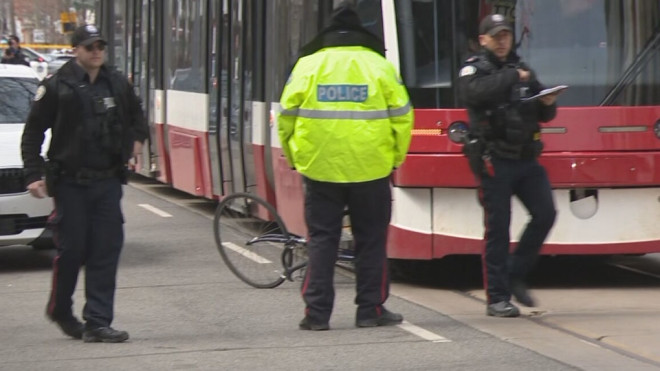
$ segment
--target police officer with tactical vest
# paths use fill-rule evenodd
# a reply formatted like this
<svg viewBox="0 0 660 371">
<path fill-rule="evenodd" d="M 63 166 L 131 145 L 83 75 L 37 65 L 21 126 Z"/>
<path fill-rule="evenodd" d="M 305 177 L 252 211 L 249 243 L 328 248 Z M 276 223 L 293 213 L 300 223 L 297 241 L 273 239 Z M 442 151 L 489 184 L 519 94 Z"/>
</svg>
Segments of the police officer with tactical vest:
<svg viewBox="0 0 660 371">
<path fill-rule="evenodd" d="M 464 146 L 464 151 L 480 186 L 479 195 L 485 214 L 485 249 L 483 261 L 485 265 L 485 283 L 488 302 L 487 315 L 501 317 L 519 317 L 519 309 L 510 302 L 511 294 L 520 303 L 526 306 L 534 306 L 535 302 L 528 292 L 525 281 L 528 273 L 536 261 L 543 243 L 553 225 L 556 214 L 551 187 L 545 169 L 536 161 L 543 147 L 540 137 L 540 122 L 547 122 L 556 116 L 556 93 L 536 99 L 524 100 L 538 94 L 543 88 L 532 70 L 524 64 L 513 50 L 513 29 L 502 15 L 494 14 L 486 17 L 481 21 L 479 29 L 479 41 L 482 48 L 478 54 L 468 59 L 460 71 L 458 80 L 461 97 L 467 106 L 470 123 L 470 131 Z M 511 196 L 516 196 L 530 213 L 530 219 L 523 232 L 515 249 L 510 253 Z"/>
<path fill-rule="evenodd" d="M 141 153 L 142 145 L 148 134 L 140 101 L 126 77 L 104 64 L 106 43 L 97 28 L 91 24 L 77 28 L 71 36 L 75 57 L 60 68 L 56 74 L 44 80 L 37 90 L 31 111 L 26 122 L 21 145 L 27 187 L 33 196 L 43 198 L 48 194 L 54 198 L 55 209 L 48 222 L 53 226 L 57 252 L 53 265 L 53 281 L 46 314 L 68 336 L 88 342 L 123 342 L 129 338 L 127 331 L 119 331 L 112 328 L 116 275 L 123 238 L 123 218 L 120 206 L 122 183 L 126 182 L 126 164 L 130 158 Z M 84 325 L 74 316 L 72 299 L 80 268 L 85 265 L 85 304 L 83 310 Z M 51 128 L 51 139 L 46 162 L 40 155 L 45 132 Z"/>
<path fill-rule="evenodd" d="M 402 323 L 403 317 L 386 309 L 383 305 L 390 293 L 386 254 L 386 241 L 391 212 L 390 174 L 404 161 L 410 143 L 413 114 L 406 89 L 393 66 L 384 57 L 384 45 L 381 39 L 362 27 L 359 17 L 350 5 L 343 3 L 333 13 L 330 25 L 305 46 L 284 88 L 281 98 L 282 111 L 278 118 L 278 129 L 283 151 L 290 165 L 303 175 L 305 190 L 305 217 L 309 235 L 308 251 L 309 263 L 302 285 L 302 294 L 305 305 L 305 315 L 299 325 L 302 330 L 328 330 L 334 299 L 333 278 L 345 207 L 350 218 L 355 248 L 357 327 L 372 327 Z"/>
</svg>

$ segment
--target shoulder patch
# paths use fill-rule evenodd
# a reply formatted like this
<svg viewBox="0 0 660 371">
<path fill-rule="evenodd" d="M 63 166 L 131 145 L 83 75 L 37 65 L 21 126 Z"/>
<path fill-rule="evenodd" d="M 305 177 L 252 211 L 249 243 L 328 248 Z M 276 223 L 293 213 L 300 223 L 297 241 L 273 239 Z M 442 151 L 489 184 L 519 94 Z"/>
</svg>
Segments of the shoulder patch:
<svg viewBox="0 0 660 371">
<path fill-rule="evenodd" d="M 42 85 L 37 88 L 34 98 L 34 101 L 37 101 L 41 99 L 45 95 L 46 91 L 46 87 L 43 85 Z"/>
<path fill-rule="evenodd" d="M 470 65 L 462 68 L 459 73 L 459 77 L 462 77 L 471 75 L 475 74 L 475 73 L 477 70 L 475 66 Z"/>
</svg>

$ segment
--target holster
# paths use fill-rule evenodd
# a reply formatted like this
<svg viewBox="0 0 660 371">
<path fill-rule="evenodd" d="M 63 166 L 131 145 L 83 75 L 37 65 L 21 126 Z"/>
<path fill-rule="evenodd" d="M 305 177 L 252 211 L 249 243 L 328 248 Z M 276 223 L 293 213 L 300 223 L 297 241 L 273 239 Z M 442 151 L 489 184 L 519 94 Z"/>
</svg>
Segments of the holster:
<svg viewBox="0 0 660 371">
<path fill-rule="evenodd" d="M 463 152 L 468 160 L 470 168 L 476 177 L 480 178 L 484 171 L 484 167 L 483 156 L 486 150 L 485 145 L 483 141 L 477 138 L 472 138 L 466 137 L 466 141 L 463 147 Z"/>
<path fill-rule="evenodd" d="M 524 146 L 524 147 L 521 153 L 521 158 L 526 159 L 536 158 L 540 156 L 542 152 L 544 146 L 542 142 L 540 140 L 536 140 Z"/>
<path fill-rule="evenodd" d="M 52 161 L 45 161 L 45 180 L 47 193 L 49 197 L 54 197 L 55 187 L 61 176 L 62 172 L 61 166 L 58 162 Z"/>
</svg>

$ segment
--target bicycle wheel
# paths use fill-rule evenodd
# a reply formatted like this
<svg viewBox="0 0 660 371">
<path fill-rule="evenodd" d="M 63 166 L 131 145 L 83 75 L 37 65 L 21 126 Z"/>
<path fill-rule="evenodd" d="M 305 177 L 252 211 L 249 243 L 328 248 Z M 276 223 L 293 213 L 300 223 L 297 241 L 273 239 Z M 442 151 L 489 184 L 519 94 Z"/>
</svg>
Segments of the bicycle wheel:
<svg viewBox="0 0 660 371">
<path fill-rule="evenodd" d="M 273 206 L 259 197 L 246 193 L 237 193 L 224 198 L 217 207 L 214 219 L 214 232 L 216 244 L 220 254 L 225 263 L 236 276 L 246 283 L 257 288 L 273 288 L 281 284 L 284 280 L 282 261 L 282 255 L 285 244 L 289 237 L 288 231 Z"/>
</svg>

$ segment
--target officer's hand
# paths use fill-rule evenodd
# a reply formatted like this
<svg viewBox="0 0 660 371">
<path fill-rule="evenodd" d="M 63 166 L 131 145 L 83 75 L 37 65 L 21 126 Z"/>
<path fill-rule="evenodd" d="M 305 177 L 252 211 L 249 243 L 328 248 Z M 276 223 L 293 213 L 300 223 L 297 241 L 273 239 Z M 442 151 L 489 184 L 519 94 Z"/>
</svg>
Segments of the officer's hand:
<svg viewBox="0 0 660 371">
<path fill-rule="evenodd" d="M 529 71 L 521 69 L 517 69 L 519 76 L 520 81 L 526 82 L 524 81 L 529 81 L 531 73 Z"/>
<path fill-rule="evenodd" d="M 555 92 L 557 93 L 549 94 L 544 96 L 539 98 L 539 99 L 544 105 L 549 106 L 555 103 L 558 96 L 559 92 Z"/>
<path fill-rule="evenodd" d="M 33 197 L 39 198 L 43 198 L 47 197 L 46 185 L 44 180 L 39 180 L 29 184 L 27 187 L 28 190 Z"/>
</svg>

